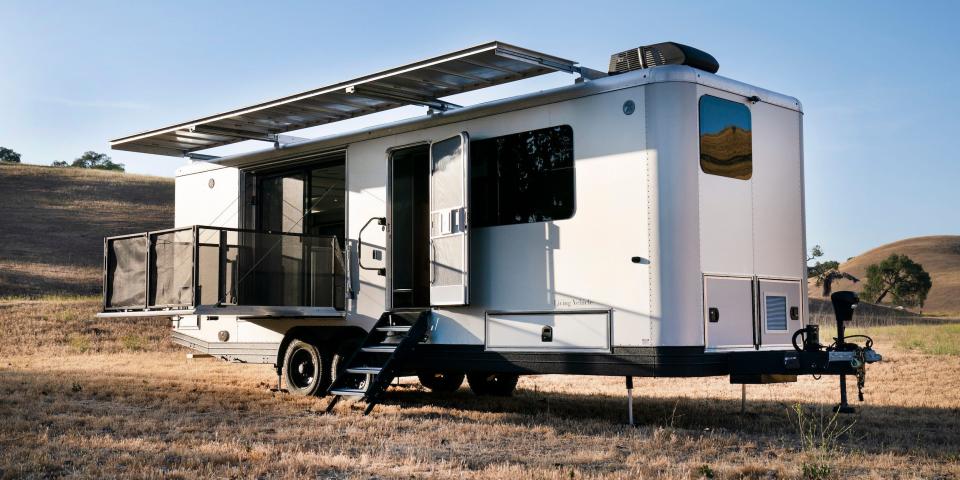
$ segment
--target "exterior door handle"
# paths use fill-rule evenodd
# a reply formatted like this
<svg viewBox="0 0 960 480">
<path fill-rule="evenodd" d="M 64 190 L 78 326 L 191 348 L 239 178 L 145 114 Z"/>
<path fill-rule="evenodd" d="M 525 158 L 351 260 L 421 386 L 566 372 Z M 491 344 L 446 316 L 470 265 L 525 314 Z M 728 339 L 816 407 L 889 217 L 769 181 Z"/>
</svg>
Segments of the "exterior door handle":
<svg viewBox="0 0 960 480">
<path fill-rule="evenodd" d="M 364 230 L 370 226 L 375 220 L 378 225 L 385 227 L 386 223 L 386 217 L 371 217 L 359 231 L 357 241 L 358 263 L 359 268 L 366 270 L 370 270 L 377 271 L 378 275 L 382 276 L 386 276 L 386 269 L 377 267 L 368 267 L 363 264 L 362 259 L 363 244 L 362 237 Z"/>
</svg>

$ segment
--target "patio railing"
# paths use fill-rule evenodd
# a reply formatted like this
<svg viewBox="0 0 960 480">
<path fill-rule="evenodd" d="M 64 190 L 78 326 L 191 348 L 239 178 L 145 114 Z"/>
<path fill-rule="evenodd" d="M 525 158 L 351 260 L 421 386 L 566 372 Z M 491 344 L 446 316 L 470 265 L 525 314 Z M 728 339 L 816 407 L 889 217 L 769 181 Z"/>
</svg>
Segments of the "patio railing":
<svg viewBox="0 0 960 480">
<path fill-rule="evenodd" d="M 336 236 L 316 236 L 288 233 L 277 233 L 218 227 L 194 226 L 106 238 L 104 244 L 104 312 L 189 309 L 204 305 L 327 307 L 343 310 L 345 301 L 345 274 L 344 253 Z"/>
</svg>

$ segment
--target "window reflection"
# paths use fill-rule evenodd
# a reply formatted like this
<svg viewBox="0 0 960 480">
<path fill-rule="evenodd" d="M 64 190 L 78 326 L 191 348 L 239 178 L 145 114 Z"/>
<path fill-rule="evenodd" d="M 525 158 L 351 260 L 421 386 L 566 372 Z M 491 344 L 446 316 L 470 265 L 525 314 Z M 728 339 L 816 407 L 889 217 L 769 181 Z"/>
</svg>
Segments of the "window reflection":
<svg viewBox="0 0 960 480">
<path fill-rule="evenodd" d="M 750 110 L 745 104 L 705 95 L 700 98 L 699 106 L 700 162 L 701 168 L 705 173 L 744 180 L 750 179 L 752 175 L 752 130 Z"/>
<path fill-rule="evenodd" d="M 480 227 L 551 221 L 572 218 L 574 211 L 574 177 L 573 134 L 571 126 L 563 125 L 471 142 L 471 222 L 474 227 Z"/>
</svg>

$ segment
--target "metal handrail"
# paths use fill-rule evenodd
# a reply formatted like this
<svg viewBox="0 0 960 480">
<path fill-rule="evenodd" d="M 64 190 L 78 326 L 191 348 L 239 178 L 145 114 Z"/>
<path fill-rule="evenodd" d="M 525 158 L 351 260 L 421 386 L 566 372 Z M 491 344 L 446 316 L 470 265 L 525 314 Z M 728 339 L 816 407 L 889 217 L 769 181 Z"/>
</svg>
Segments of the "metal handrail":
<svg viewBox="0 0 960 480">
<path fill-rule="evenodd" d="M 376 221 L 378 225 L 386 227 L 386 217 L 372 217 L 365 223 L 358 233 L 357 246 L 358 267 L 365 270 L 377 271 L 380 276 L 386 276 L 386 269 L 381 267 L 369 267 L 364 265 L 362 259 L 362 250 L 363 246 L 362 235 L 365 229 L 369 227 L 372 222 Z"/>
<path fill-rule="evenodd" d="M 139 237 L 147 235 L 163 234 L 190 230 L 194 228 L 214 230 L 221 230 L 244 233 L 268 234 L 303 237 L 320 238 L 324 236 L 292 232 L 284 232 L 269 230 L 262 230 L 227 227 L 204 225 L 193 225 L 186 227 L 180 227 L 129 234 L 105 237 L 105 240 L 115 240 Z"/>
</svg>

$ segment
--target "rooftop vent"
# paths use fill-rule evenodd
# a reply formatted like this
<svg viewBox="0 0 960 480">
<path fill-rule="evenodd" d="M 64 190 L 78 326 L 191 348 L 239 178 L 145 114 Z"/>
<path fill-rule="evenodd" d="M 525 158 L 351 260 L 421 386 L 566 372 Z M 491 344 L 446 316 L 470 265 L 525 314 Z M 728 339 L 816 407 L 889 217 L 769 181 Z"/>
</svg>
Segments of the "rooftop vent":
<svg viewBox="0 0 960 480">
<path fill-rule="evenodd" d="M 712 73 L 717 73 L 719 65 L 715 58 L 707 53 L 692 47 L 673 42 L 665 42 L 632 49 L 611 55 L 609 67 L 609 74 L 613 75 L 639 69 L 665 65 L 685 65 Z"/>
</svg>

